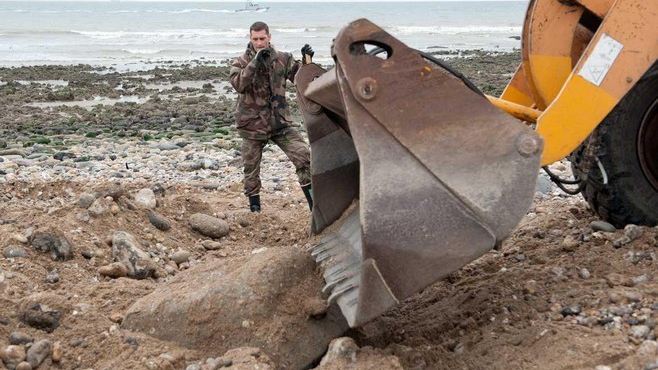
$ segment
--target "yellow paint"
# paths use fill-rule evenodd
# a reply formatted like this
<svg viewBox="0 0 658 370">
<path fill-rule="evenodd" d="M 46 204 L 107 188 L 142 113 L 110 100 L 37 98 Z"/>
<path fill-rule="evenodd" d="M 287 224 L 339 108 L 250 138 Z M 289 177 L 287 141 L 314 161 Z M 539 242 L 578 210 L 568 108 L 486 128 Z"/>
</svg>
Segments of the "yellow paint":
<svg viewBox="0 0 658 370">
<path fill-rule="evenodd" d="M 505 100 L 486 95 L 487 99 L 494 105 L 500 109 L 516 118 L 517 118 L 529 123 L 535 123 L 537 119 L 541 114 L 542 112 L 538 110 L 519 104 Z"/>
<path fill-rule="evenodd" d="M 506 88 L 501 96 L 501 99 L 508 101 L 528 107 L 534 106 L 534 101 L 531 96 L 528 95 L 511 84 L 506 87 Z"/>
<path fill-rule="evenodd" d="M 529 57 L 530 67 L 532 70 L 532 76 L 536 89 L 542 100 L 546 105 L 550 105 L 557 96 L 568 78 L 572 70 L 572 64 L 571 57 L 567 56 L 543 55 L 535 55 L 531 54 Z M 543 107 L 539 106 L 540 110 Z"/>
<path fill-rule="evenodd" d="M 581 77 L 576 75 L 566 84 L 558 99 L 544 111 L 538 120 L 537 131 L 544 139 L 544 150 L 541 162 L 542 167 L 565 157 L 578 147 L 618 103 L 618 99 L 596 86 L 588 82 Z"/>
</svg>

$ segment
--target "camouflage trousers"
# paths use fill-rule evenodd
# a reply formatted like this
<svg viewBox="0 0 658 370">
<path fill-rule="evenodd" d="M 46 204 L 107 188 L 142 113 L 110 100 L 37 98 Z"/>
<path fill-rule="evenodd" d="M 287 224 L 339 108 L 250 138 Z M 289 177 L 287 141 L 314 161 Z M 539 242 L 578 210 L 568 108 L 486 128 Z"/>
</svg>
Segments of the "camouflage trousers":
<svg viewBox="0 0 658 370">
<path fill-rule="evenodd" d="M 297 131 L 291 127 L 287 127 L 282 129 L 272 136 L 267 140 L 257 140 L 242 138 L 242 156 L 244 164 L 244 195 L 249 196 L 259 194 L 261 186 L 260 173 L 260 165 L 264 148 L 270 140 L 280 147 L 295 166 L 300 185 L 303 186 L 311 183 L 310 164 L 310 151 L 308 145 Z"/>
</svg>

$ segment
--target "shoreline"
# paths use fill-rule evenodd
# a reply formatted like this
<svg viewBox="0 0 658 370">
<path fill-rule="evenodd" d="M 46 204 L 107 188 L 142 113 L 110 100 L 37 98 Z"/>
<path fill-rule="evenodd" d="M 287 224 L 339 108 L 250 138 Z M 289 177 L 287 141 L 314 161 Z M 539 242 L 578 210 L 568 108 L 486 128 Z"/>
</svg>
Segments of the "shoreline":
<svg viewBox="0 0 658 370">
<path fill-rule="evenodd" d="M 98 182 L 107 181 L 146 182 L 194 182 L 202 186 L 222 188 L 241 181 L 240 139 L 234 126 L 235 93 L 228 82 L 228 66 L 203 65 L 196 63 L 122 73 L 114 70 L 85 65 L 0 68 L 0 103 L 6 110 L 0 118 L 0 183 L 44 181 Z M 503 88 L 518 64 L 519 53 L 495 53 L 475 49 L 467 53 L 438 52 L 434 54 L 467 76 L 486 93 L 494 95 Z M 278 184 L 294 180 L 284 155 L 277 146 L 269 145 L 264 158 L 264 172 L 275 174 L 264 178 L 264 187 L 276 191 Z M 288 94 L 295 125 L 305 134 L 297 106 L 294 87 L 289 83 Z"/>
</svg>

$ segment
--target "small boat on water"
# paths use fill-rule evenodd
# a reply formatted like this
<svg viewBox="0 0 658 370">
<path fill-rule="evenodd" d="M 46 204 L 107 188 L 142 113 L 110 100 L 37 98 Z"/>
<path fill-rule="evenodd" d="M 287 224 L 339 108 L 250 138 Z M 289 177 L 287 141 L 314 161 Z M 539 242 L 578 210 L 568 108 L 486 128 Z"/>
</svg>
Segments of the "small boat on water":
<svg viewBox="0 0 658 370">
<path fill-rule="evenodd" d="M 267 12 L 270 8 L 266 6 L 261 6 L 260 4 L 249 1 L 247 1 L 244 8 L 235 10 L 235 12 Z"/>
</svg>

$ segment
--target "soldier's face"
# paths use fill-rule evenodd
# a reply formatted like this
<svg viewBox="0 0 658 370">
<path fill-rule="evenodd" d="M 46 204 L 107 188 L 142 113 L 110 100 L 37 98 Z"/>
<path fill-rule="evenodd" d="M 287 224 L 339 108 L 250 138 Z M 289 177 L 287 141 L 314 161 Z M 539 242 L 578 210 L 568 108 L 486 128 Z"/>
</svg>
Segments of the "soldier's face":
<svg viewBox="0 0 658 370">
<path fill-rule="evenodd" d="M 259 31 L 250 31 L 250 41 L 253 47 L 257 51 L 269 47 L 271 36 L 264 30 Z"/>
</svg>

